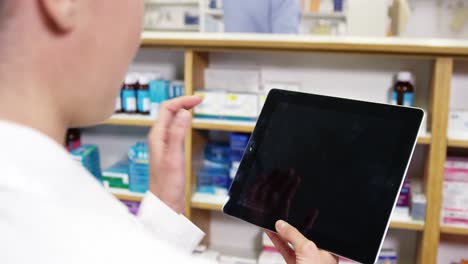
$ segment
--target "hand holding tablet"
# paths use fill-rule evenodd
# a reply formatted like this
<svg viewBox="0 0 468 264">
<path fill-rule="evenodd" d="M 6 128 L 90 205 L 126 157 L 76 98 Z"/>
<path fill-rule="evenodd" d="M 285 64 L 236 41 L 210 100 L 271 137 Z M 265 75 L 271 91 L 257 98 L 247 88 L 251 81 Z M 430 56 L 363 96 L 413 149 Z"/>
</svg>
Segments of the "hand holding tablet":
<svg viewBox="0 0 468 264">
<path fill-rule="evenodd" d="M 394 207 L 413 153 L 424 112 L 419 109 L 278 90 L 271 90 L 249 142 L 236 176 L 229 192 L 229 198 L 223 209 L 225 213 L 274 232 L 277 220 L 284 220 L 296 228 L 304 237 L 315 242 L 317 247 L 360 263 L 375 263 L 389 225 L 389 220 Z"/>
<path fill-rule="evenodd" d="M 267 231 L 267 234 L 275 246 L 284 258 L 287 264 L 337 264 L 339 259 L 328 252 L 319 249 L 314 243 L 303 236 L 298 230 L 282 220 L 281 220 L 276 223 L 277 234 Z"/>
</svg>

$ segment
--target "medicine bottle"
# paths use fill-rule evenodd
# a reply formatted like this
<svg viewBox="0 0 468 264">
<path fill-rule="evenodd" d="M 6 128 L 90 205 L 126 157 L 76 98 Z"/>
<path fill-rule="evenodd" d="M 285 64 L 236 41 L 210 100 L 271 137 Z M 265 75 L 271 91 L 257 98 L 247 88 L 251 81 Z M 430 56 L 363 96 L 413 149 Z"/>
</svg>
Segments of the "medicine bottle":
<svg viewBox="0 0 468 264">
<path fill-rule="evenodd" d="M 126 76 L 124 86 L 123 88 L 121 98 L 122 96 L 122 108 L 125 113 L 136 113 L 137 111 L 137 94 L 138 82 L 137 76 L 133 74 L 130 74 Z"/>
<path fill-rule="evenodd" d="M 394 86 L 394 88 L 392 94 L 392 104 L 399 105 L 409 106 L 413 106 L 414 104 L 414 95 L 415 89 L 412 83 L 412 74 L 409 72 L 399 72 L 397 76 L 397 81 Z"/>
<path fill-rule="evenodd" d="M 138 113 L 145 114 L 149 114 L 150 112 L 150 99 L 149 84 L 152 78 L 152 75 L 148 74 L 143 74 L 139 76 L 139 84 L 137 94 L 137 105 Z"/>
<path fill-rule="evenodd" d="M 122 96 L 121 98 L 123 88 L 125 84 L 123 82 L 122 87 L 116 99 L 115 106 L 115 113 L 122 113 Z"/>
</svg>

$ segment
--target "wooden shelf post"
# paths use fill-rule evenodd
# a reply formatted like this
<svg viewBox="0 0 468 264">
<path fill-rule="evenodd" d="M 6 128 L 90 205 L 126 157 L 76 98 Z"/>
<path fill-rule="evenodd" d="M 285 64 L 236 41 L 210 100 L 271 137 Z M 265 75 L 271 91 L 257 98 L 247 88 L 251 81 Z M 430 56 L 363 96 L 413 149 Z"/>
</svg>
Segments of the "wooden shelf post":
<svg viewBox="0 0 468 264">
<path fill-rule="evenodd" d="M 442 197 L 444 170 L 444 164 L 446 159 L 447 143 L 447 133 L 449 109 L 449 104 L 450 88 L 453 71 L 453 59 L 443 57 L 436 59 L 434 63 L 432 84 L 430 98 L 430 112 L 428 120 L 430 121 L 432 137 L 432 144 L 430 145 L 426 172 L 426 182 L 425 187 L 427 198 L 426 218 L 424 231 L 422 235 L 422 240 L 420 244 L 418 259 L 418 263 L 425 264 L 436 264 L 440 237 L 440 219 L 442 203 Z"/>
<path fill-rule="evenodd" d="M 192 128 L 186 136 L 185 147 L 186 184 L 185 193 L 185 212 L 186 216 L 206 233 L 204 244 L 208 244 L 209 236 L 210 212 L 193 209 L 191 205 L 192 195 L 193 188 L 196 182 L 193 160 L 195 159 L 194 155 L 200 151 L 200 146 L 206 144 L 198 132 L 193 129 Z M 208 64 L 208 54 L 197 52 L 188 48 L 185 52 L 185 95 L 193 95 L 195 90 L 204 87 L 204 71 Z"/>
</svg>

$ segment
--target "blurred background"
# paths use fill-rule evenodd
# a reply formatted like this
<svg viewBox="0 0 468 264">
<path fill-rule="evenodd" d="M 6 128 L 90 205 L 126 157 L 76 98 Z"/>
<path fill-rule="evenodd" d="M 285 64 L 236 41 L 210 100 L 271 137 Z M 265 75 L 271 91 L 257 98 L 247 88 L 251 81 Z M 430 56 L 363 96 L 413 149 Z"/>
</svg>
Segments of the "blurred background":
<svg viewBox="0 0 468 264">
<path fill-rule="evenodd" d="M 468 36 L 468 1 L 464 0 L 259 0 L 255 1 L 241 0 L 146 0 L 146 14 L 144 22 L 146 30 L 157 31 L 197 32 L 204 33 L 211 32 L 248 33 L 286 33 L 306 35 L 394 37 L 426 38 L 457 38 L 461 39 Z"/>
</svg>

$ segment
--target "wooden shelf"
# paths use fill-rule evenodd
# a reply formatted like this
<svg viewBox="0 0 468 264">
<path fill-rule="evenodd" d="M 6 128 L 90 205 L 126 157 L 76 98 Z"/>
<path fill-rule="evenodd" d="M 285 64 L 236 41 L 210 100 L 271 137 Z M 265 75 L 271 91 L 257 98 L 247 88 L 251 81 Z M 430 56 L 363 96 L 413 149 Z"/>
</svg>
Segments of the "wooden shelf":
<svg viewBox="0 0 468 264">
<path fill-rule="evenodd" d="M 430 145 L 432 141 L 432 139 L 431 135 L 422 135 L 424 136 L 419 136 L 417 142 L 419 143 L 417 144 L 426 145 Z"/>
<path fill-rule="evenodd" d="M 192 208 L 199 209 L 215 211 L 222 211 L 223 206 L 222 204 L 206 203 L 196 202 L 192 202 Z"/>
<path fill-rule="evenodd" d="M 168 26 L 151 28 L 151 31 L 157 32 L 160 31 L 167 31 L 188 32 L 195 32 L 199 31 L 199 25 L 185 25 L 183 26 Z"/>
<path fill-rule="evenodd" d="M 448 145 L 449 147 L 462 148 L 468 148 L 468 140 L 461 140 L 449 139 L 448 141 Z"/>
<path fill-rule="evenodd" d="M 116 114 L 111 118 L 103 123 L 105 125 L 111 125 L 128 126 L 147 127 L 151 127 L 155 122 L 156 121 L 148 117 L 142 116 L 137 115 L 137 114 L 133 115 L 123 114 Z"/>
<path fill-rule="evenodd" d="M 442 227 L 441 225 L 440 232 L 443 234 L 459 235 L 468 236 L 468 227 L 460 227 L 443 225 Z"/>
<path fill-rule="evenodd" d="M 224 202 L 226 198 L 222 196 L 218 196 L 214 195 L 199 193 L 194 193 L 192 197 L 191 207 L 196 209 L 200 209 L 214 211 L 221 211 L 224 204 Z"/>
<path fill-rule="evenodd" d="M 144 194 L 137 193 L 133 193 L 128 191 L 122 190 L 111 189 L 110 191 L 117 199 L 122 200 L 128 201 L 141 202 L 144 196 Z"/>
<path fill-rule="evenodd" d="M 202 130 L 215 130 L 229 132 L 250 133 L 254 130 L 255 122 L 230 121 L 218 120 L 207 120 L 194 118 L 192 124 L 192 128 Z M 141 117 L 130 115 L 116 115 L 102 124 L 109 125 L 132 126 L 148 127 L 153 125 L 155 121 L 149 118 L 145 117 Z M 427 145 L 431 144 L 432 139 L 431 135 L 426 135 L 418 137 L 418 144 Z"/>
<path fill-rule="evenodd" d="M 424 229 L 424 224 L 423 222 L 413 221 L 401 221 L 395 220 L 390 223 L 390 228 L 395 229 L 409 230 L 418 231 L 423 231 Z"/>
<path fill-rule="evenodd" d="M 245 122 L 227 121 L 217 120 L 211 121 L 213 120 L 206 120 L 194 118 L 192 125 L 192 128 L 196 129 L 205 130 L 214 130 L 232 132 L 251 133 L 255 127 L 255 123 L 253 122 Z"/>
<path fill-rule="evenodd" d="M 146 46 L 166 48 L 199 49 L 205 50 L 209 49 L 240 50 L 238 49 L 253 51 L 265 50 L 270 51 L 300 51 L 304 52 L 311 51 L 342 52 L 346 52 L 362 54 L 382 54 L 407 55 L 414 56 L 421 55 L 433 57 L 436 56 L 447 56 L 468 57 L 468 41 L 462 40 L 430 39 L 423 41 L 416 39 L 394 38 L 388 37 L 388 38 L 320 36 L 300 35 L 289 35 L 286 37 L 278 37 L 278 35 L 258 34 L 231 34 L 227 33 L 219 34 L 190 33 L 184 34 L 156 32 L 145 32 L 142 34 L 141 45 Z"/>
<path fill-rule="evenodd" d="M 198 6 L 199 2 L 200 1 L 194 0 L 147 0 L 146 2 L 147 4 L 164 5 L 174 6 L 185 5 L 189 5 Z"/>
<path fill-rule="evenodd" d="M 303 18 L 308 19 L 327 19 L 342 20 L 346 20 L 346 14 L 342 12 L 321 13 L 308 12 L 304 12 L 302 15 Z"/>
</svg>

